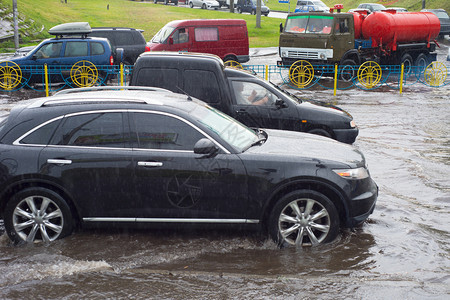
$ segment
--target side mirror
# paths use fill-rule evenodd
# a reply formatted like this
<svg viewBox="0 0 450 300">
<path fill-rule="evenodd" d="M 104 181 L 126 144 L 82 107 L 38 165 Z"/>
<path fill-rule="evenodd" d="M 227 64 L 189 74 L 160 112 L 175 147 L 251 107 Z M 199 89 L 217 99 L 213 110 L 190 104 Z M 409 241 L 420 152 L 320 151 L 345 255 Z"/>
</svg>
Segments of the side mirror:
<svg viewBox="0 0 450 300">
<path fill-rule="evenodd" d="M 173 44 L 173 37 L 169 37 L 168 40 L 168 44 L 171 45 Z"/>
<path fill-rule="evenodd" d="M 194 153 L 197 154 L 202 154 L 206 156 L 206 157 L 210 157 L 217 153 L 219 149 L 218 148 L 212 141 L 206 138 L 201 138 L 194 146 Z"/>
<path fill-rule="evenodd" d="M 283 29 L 283 25 L 281 22 L 279 26 L 280 28 L 280 33 L 282 33 L 284 28 Z"/>
<path fill-rule="evenodd" d="M 33 54 L 32 56 L 32 60 L 37 60 L 37 54 Z"/>
<path fill-rule="evenodd" d="M 287 108 L 288 107 L 286 103 L 285 104 L 284 100 L 280 99 L 277 99 L 275 102 L 275 106 L 279 109 L 283 108 Z"/>
<path fill-rule="evenodd" d="M 118 61 L 118 62 L 122 63 L 124 60 L 124 49 L 122 48 L 116 48 L 115 51 L 115 56 Z"/>
</svg>

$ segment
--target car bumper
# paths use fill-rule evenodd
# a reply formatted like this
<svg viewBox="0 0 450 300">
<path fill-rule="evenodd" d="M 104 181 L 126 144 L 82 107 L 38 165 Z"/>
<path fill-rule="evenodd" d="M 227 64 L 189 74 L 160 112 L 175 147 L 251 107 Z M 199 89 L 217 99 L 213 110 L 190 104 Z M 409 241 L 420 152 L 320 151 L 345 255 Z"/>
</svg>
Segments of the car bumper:
<svg viewBox="0 0 450 300">
<path fill-rule="evenodd" d="M 367 219 L 369 215 L 373 213 L 376 203 L 378 195 L 378 187 L 374 181 L 370 177 L 369 188 L 365 192 L 355 197 L 350 200 L 349 214 L 349 218 L 347 218 L 346 226 L 350 228 L 354 227 L 362 223 Z"/>
<path fill-rule="evenodd" d="M 249 55 L 239 55 L 238 54 L 237 59 L 239 63 L 243 63 L 248 62 L 250 58 Z"/>
<path fill-rule="evenodd" d="M 347 129 L 334 129 L 333 132 L 335 136 L 335 139 L 339 141 L 344 143 L 351 144 L 355 141 L 359 133 L 359 130 L 356 126 L 355 128 Z"/>
</svg>

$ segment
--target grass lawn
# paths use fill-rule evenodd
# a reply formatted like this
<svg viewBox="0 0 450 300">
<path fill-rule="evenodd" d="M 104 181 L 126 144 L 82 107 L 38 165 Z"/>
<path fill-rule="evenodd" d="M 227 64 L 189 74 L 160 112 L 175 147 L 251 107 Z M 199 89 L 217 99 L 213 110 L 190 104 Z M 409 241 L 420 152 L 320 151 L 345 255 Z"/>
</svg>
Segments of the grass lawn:
<svg viewBox="0 0 450 300">
<path fill-rule="evenodd" d="M 250 47 L 278 47 L 279 33 L 279 24 L 285 20 L 261 16 L 261 27 L 256 29 L 256 16 L 245 14 L 230 13 L 226 11 L 222 11 L 195 9 L 170 5 L 164 5 L 160 2 L 154 5 L 153 0 L 141 1 L 117 0 L 67 0 L 67 4 L 62 0 L 19 0 L 18 5 L 18 10 L 21 17 L 26 17 L 26 23 L 33 22 L 35 28 L 44 28 L 43 33 L 35 37 L 25 37 L 21 46 L 30 45 L 30 39 L 40 39 L 51 36 L 47 34 L 48 29 L 58 24 L 70 22 L 87 21 L 93 26 L 103 26 L 130 27 L 143 29 L 146 40 L 150 40 L 153 35 L 169 21 L 183 19 L 224 19 L 229 18 L 246 20 L 249 33 Z M 381 3 L 387 6 L 402 6 L 414 11 L 420 10 L 422 1 L 412 0 L 382 0 L 373 2 Z M 290 0 L 291 4 L 281 3 L 276 0 L 263 0 L 272 11 L 289 11 L 293 13 L 297 0 Z M 333 0 L 323 0 L 330 8 L 336 3 L 344 3 L 344 12 L 367 0 L 345 0 L 337 2 Z M 450 0 L 427 0 L 427 8 L 442 8 L 450 10 Z M 6 48 L 14 48 L 14 43 L 10 41 L 0 45 L 0 52 L 4 52 Z M 11 0 L 0 0 L 0 7 L 11 7 Z"/>
<path fill-rule="evenodd" d="M 18 4 L 18 10 L 21 16 L 33 19 L 35 23 L 44 25 L 45 34 L 49 28 L 62 23 L 85 21 L 89 22 L 92 27 L 105 26 L 128 27 L 143 29 L 146 40 L 150 40 L 153 35 L 169 21 L 183 19 L 246 19 L 249 33 L 250 47 L 273 47 L 278 45 L 279 33 L 279 24 L 284 20 L 261 16 L 261 28 L 256 28 L 256 17 L 249 14 L 234 14 L 224 11 L 193 9 L 186 7 L 179 7 L 171 5 L 155 4 L 153 2 L 117 0 L 100 1 L 84 0 L 67 0 L 67 4 L 59 0 L 20 0 Z M 4 6 L 7 1 L 1 0 Z M 109 3 L 109 9 L 106 8 Z"/>
</svg>

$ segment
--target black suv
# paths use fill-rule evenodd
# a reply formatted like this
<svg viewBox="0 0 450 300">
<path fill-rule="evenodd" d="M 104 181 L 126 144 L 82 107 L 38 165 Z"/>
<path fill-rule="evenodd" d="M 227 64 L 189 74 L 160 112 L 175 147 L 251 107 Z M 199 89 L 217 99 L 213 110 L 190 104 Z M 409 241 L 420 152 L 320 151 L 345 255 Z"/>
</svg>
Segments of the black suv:
<svg viewBox="0 0 450 300">
<path fill-rule="evenodd" d="M 134 64 L 138 56 L 142 53 L 146 51 L 150 51 L 150 49 L 147 45 L 144 37 L 141 30 L 133 29 L 135 28 L 111 27 L 94 27 L 89 35 L 90 36 L 107 38 L 110 42 L 115 53 L 116 53 L 115 62 L 122 62 L 129 65 Z M 118 49 L 123 48 L 123 55 Z"/>
<path fill-rule="evenodd" d="M 368 172 L 363 154 L 353 147 L 324 137 L 296 132 L 273 130 L 250 129 L 221 112 L 196 99 L 157 88 L 140 87 L 101 87 L 95 88 L 66 90 L 54 96 L 28 101 L 0 117 L 0 213 L 9 237 L 16 242 L 52 241 L 70 234 L 77 225 L 110 225 L 123 226 L 167 223 L 189 225 L 232 225 L 265 227 L 276 242 L 297 245 L 312 245 L 331 241 L 337 237 L 340 226 L 353 227 L 363 222 L 374 209 L 377 196 L 377 187 Z"/>
</svg>

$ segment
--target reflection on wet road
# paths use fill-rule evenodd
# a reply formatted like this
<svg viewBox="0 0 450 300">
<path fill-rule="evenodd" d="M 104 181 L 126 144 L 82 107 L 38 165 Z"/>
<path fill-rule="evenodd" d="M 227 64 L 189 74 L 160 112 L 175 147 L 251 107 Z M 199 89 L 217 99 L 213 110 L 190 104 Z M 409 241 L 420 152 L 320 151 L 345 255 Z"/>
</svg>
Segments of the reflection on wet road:
<svg viewBox="0 0 450 300">
<path fill-rule="evenodd" d="M 243 299 L 297 299 L 301 298 L 366 299 L 447 299 L 450 292 L 450 225 L 449 221 L 450 205 L 450 88 L 409 87 L 400 96 L 398 91 L 386 90 L 370 92 L 358 90 L 339 92 L 337 97 L 332 97 L 332 91 L 319 91 L 307 90 L 298 93 L 305 97 L 323 101 L 332 101 L 352 114 L 360 129 L 360 134 L 355 144 L 366 156 L 372 176 L 380 187 L 379 198 L 375 212 L 361 228 L 343 232 L 334 243 L 315 248 L 297 249 L 279 249 L 263 236 L 253 232 L 132 230 L 119 232 L 111 231 L 82 231 L 48 246 L 38 244 L 18 247 L 12 246 L 4 233 L 0 238 L 0 298 L 23 298 L 25 294 L 30 298 L 161 298 L 190 299 L 194 298 Z M 0 96 L 0 109 L 4 110 L 11 106 L 9 94 Z"/>
</svg>

